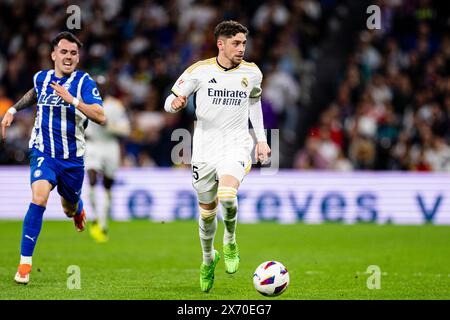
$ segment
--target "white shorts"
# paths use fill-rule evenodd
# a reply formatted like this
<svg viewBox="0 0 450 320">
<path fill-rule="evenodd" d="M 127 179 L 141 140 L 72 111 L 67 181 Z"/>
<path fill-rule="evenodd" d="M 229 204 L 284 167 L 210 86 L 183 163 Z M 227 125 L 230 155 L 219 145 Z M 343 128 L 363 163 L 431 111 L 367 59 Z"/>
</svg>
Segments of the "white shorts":
<svg viewBox="0 0 450 320">
<path fill-rule="evenodd" d="M 192 180 L 192 184 L 197 193 L 198 199 L 199 202 L 205 204 L 211 203 L 215 201 L 217 195 L 218 183 L 221 176 L 226 175 L 230 175 L 234 177 L 239 181 L 242 182 L 246 174 L 250 171 L 252 163 L 250 158 L 246 162 L 242 161 L 224 160 L 214 164 L 203 162 L 192 162 L 192 172 L 193 176 Z"/>
<path fill-rule="evenodd" d="M 120 164 L 120 148 L 118 144 L 105 144 L 95 143 L 87 141 L 86 145 L 85 162 L 85 166 L 86 170 L 94 170 L 98 171 L 102 173 L 107 177 L 113 179 L 118 168 Z"/>
</svg>

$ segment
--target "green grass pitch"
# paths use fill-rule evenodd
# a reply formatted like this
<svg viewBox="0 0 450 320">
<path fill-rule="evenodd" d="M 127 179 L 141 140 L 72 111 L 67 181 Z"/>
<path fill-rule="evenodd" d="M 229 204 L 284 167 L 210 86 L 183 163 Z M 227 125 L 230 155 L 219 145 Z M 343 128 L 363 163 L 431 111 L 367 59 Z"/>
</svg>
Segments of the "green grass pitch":
<svg viewBox="0 0 450 320">
<path fill-rule="evenodd" d="M 34 256 L 30 283 L 26 286 L 17 284 L 12 280 L 18 264 L 22 221 L 0 221 L 0 299 L 164 299 L 168 300 L 221 299 L 253 300 L 288 299 L 292 300 L 307 299 L 450 299 L 450 226 L 419 226 L 371 225 L 363 224 L 350 225 L 334 224 L 308 225 L 303 224 L 283 225 L 274 223 L 238 224 L 237 237 L 241 253 L 241 265 L 239 271 L 232 275 L 226 274 L 222 258 L 217 267 L 214 287 L 208 294 L 202 293 L 199 287 L 199 267 L 201 260 L 201 252 L 196 221 L 184 221 L 160 223 L 146 221 L 114 222 L 110 223 L 110 242 L 96 245 L 87 232 L 76 233 L 71 221 L 45 221 Z M 291 281 L 286 292 L 275 298 L 264 297 L 254 290 L 251 278 L 256 267 L 264 261 L 273 259 L 282 262 L 289 269 Z M 367 269 L 368 265 L 378 265 L 381 270 L 381 289 L 367 289 Z M 69 275 L 66 269 L 73 264 L 80 267 L 81 289 L 67 289 L 67 282 Z M 223 225 L 220 221 L 214 247 L 221 252 L 222 246 Z"/>
</svg>

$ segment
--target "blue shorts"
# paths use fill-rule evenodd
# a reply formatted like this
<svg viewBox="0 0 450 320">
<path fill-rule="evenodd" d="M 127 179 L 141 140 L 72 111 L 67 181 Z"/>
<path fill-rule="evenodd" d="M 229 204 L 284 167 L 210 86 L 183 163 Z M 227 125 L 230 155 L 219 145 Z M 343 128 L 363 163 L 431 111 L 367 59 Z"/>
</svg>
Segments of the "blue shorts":
<svg viewBox="0 0 450 320">
<path fill-rule="evenodd" d="M 64 159 L 52 158 L 50 155 L 43 153 L 36 149 L 32 148 L 29 155 L 30 161 L 30 184 L 32 184 L 36 181 L 41 180 L 46 180 L 50 182 L 52 186 L 52 190 L 56 185 L 58 192 L 64 199 L 73 204 L 78 203 L 79 199 L 80 199 L 84 176 L 84 161 L 83 157 L 80 157 L 72 159 Z"/>
</svg>

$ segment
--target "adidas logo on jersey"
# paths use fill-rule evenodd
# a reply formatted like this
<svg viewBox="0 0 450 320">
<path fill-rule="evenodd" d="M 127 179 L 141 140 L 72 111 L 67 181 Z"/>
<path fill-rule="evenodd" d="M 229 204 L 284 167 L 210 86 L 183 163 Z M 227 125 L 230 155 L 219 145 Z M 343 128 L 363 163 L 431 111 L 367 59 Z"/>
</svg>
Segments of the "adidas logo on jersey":
<svg viewBox="0 0 450 320">
<path fill-rule="evenodd" d="M 218 82 L 214 79 L 216 78 L 213 78 L 207 83 L 216 83 Z"/>
</svg>

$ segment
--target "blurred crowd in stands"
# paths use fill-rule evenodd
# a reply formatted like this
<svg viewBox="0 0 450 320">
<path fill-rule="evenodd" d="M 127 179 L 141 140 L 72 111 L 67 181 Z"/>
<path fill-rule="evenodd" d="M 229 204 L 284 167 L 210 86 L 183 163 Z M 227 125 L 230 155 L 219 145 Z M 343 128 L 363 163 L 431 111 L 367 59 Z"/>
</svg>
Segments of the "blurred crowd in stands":
<svg viewBox="0 0 450 320">
<path fill-rule="evenodd" d="M 214 25 L 225 19 L 237 20 L 250 29 L 246 60 L 257 63 L 264 75 L 262 104 L 266 128 L 280 129 L 280 133 L 287 139 L 295 140 L 296 121 L 304 92 L 303 66 L 314 63 L 316 50 L 323 40 L 327 23 L 340 1 L 336 0 L 246 0 L 175 0 L 163 1 L 87 0 L 77 2 L 81 9 L 81 30 L 73 31 L 84 44 L 79 68 L 93 75 L 105 74 L 110 82 L 109 93 L 121 99 L 127 109 L 133 128 L 130 137 L 123 140 L 122 166 L 173 166 L 170 156 L 173 145 L 171 134 L 175 128 L 193 129 L 194 111 L 192 100 L 184 112 L 169 114 L 163 111 L 164 101 L 177 77 L 193 62 L 215 56 L 217 51 L 213 35 Z M 376 2 L 381 8 L 381 30 L 362 30 L 357 44 L 336 84 L 336 92 L 332 103 L 326 107 L 301 148 L 287 167 L 302 169 L 347 170 L 403 170 L 434 171 L 450 169 L 450 35 L 448 27 L 430 0 L 386 0 Z M 49 43 L 58 32 L 66 30 L 67 8 L 71 3 L 63 0 L 13 1 L 0 0 L 0 116 L 32 86 L 32 77 L 38 70 L 52 68 Z M 0 164 L 27 164 L 28 141 L 34 120 L 34 107 L 16 114 L 14 125 L 9 129 L 7 143 L 0 146 Z"/>
<path fill-rule="evenodd" d="M 304 148 L 297 153 L 293 166 L 300 169 L 363 170 L 450 171 L 450 34 L 448 14 L 433 8 L 431 1 L 379 1 L 381 12 L 381 30 L 362 30 L 356 46 L 336 86 L 336 93 L 332 103 L 322 112 L 317 124 L 310 129 Z"/>
</svg>

